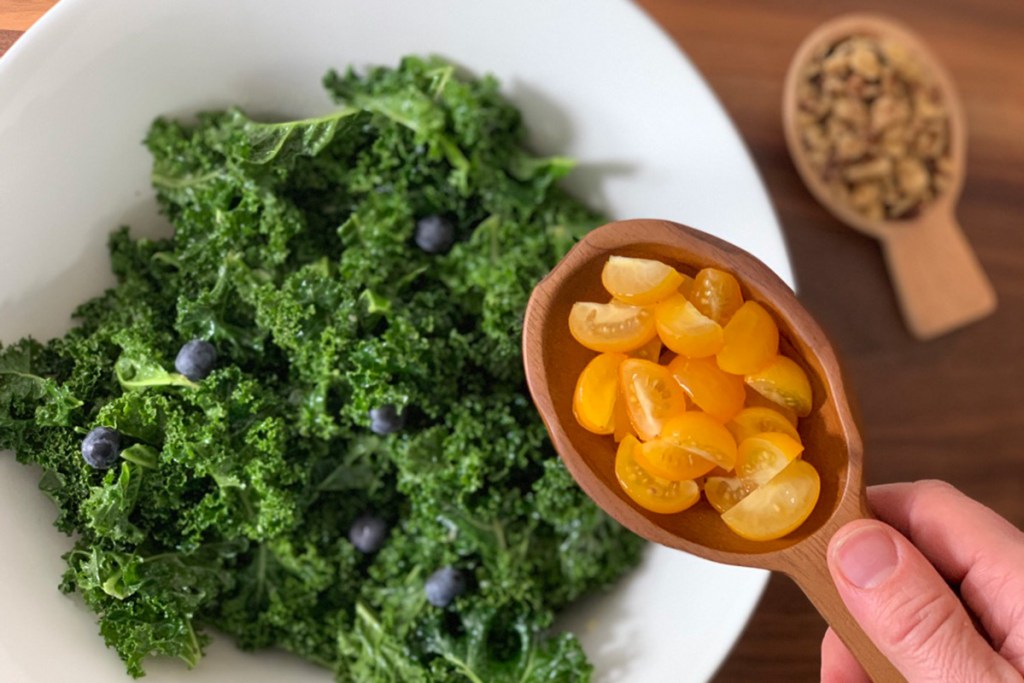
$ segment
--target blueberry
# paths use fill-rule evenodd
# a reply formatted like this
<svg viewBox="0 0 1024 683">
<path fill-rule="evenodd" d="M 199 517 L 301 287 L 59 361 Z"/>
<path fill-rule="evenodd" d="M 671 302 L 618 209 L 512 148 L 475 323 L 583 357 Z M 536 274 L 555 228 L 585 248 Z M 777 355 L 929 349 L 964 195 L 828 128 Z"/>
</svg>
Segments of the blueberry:
<svg viewBox="0 0 1024 683">
<path fill-rule="evenodd" d="M 183 344 L 175 360 L 175 368 L 180 374 L 193 381 L 199 381 L 208 376 L 213 369 L 217 355 L 215 347 L 207 341 L 195 339 Z"/>
<path fill-rule="evenodd" d="M 415 239 L 416 245 L 425 252 L 432 254 L 439 254 L 447 252 L 454 242 L 455 232 L 454 227 L 450 221 L 440 215 L 430 215 L 418 220 L 416 226 Z"/>
<path fill-rule="evenodd" d="M 371 515 L 364 515 L 355 520 L 350 528 L 348 536 L 350 541 L 356 549 L 365 554 L 373 554 L 383 546 L 388 531 L 386 523 L 378 517 Z"/>
<path fill-rule="evenodd" d="M 114 465 L 118 459 L 121 450 L 120 443 L 120 434 L 116 430 L 106 427 L 96 427 L 90 431 L 82 441 L 81 450 L 84 460 L 92 467 L 98 469 L 108 469 Z"/>
<path fill-rule="evenodd" d="M 404 425 L 404 418 L 398 412 L 395 406 L 391 404 L 388 404 L 369 410 L 370 430 L 379 435 L 386 435 L 394 433 L 402 429 Z"/>
<path fill-rule="evenodd" d="M 428 602 L 437 607 L 447 607 L 456 597 L 464 592 L 466 585 L 462 572 L 452 566 L 446 566 L 433 573 L 427 580 L 425 584 L 425 592 Z"/>
</svg>

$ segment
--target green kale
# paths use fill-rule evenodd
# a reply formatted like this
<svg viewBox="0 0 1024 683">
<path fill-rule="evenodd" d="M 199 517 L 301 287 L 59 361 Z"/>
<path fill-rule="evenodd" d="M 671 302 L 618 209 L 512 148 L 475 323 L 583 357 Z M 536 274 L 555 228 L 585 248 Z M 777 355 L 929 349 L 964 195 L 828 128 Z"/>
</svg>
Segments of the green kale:
<svg viewBox="0 0 1024 683">
<path fill-rule="evenodd" d="M 138 677 L 148 656 L 165 654 L 195 665 L 214 626 L 232 635 L 242 648 L 282 647 L 332 670 L 339 681 L 513 683 L 587 681 L 591 669 L 573 635 L 548 633 L 556 613 L 583 594 L 606 587 L 637 562 L 641 542 L 600 512 L 576 487 L 555 454 L 525 390 L 520 348 L 523 311 L 532 287 L 598 218 L 556 184 L 573 166 L 562 157 L 536 158 L 524 150 L 521 116 L 501 95 L 495 80 L 461 78 L 452 66 L 435 59 L 406 58 L 398 68 L 328 74 L 324 83 L 341 107 L 325 117 L 278 123 L 258 123 L 239 110 L 204 113 L 191 126 L 160 118 L 147 135 L 158 201 L 176 229 L 170 240 L 133 239 L 125 227 L 110 236 L 111 263 L 118 284 L 76 310 L 77 327 L 45 344 L 26 339 L 0 350 L 0 447 L 43 469 L 40 488 L 57 503 L 56 527 L 76 537 L 61 588 L 79 594 L 98 617 L 100 634 Z M 81 438 L 97 425 L 117 429 L 124 445 L 119 465 L 105 472 L 88 467 L 80 454 Z M 216 345 L 219 360 L 211 375 L 194 383 L 172 369 L 180 345 L 198 337 Z M 425 578 L 447 564 L 465 574 L 469 588 L 445 610 L 426 602 Z M 441 215 L 455 227 L 455 245 L 445 254 L 426 254 L 413 242 L 418 219 Z M 362 555 L 346 538 L 353 520 L 370 512 L 388 523 L 387 541 L 376 554 Z M 386 404 L 402 412 L 405 428 L 386 437 L 370 433 L 369 411 Z"/>
</svg>

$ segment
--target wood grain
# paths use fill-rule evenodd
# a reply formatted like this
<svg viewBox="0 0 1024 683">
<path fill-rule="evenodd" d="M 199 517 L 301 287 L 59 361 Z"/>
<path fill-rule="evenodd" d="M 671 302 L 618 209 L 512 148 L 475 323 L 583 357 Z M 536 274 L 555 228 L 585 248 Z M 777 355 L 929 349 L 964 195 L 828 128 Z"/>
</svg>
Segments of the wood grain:
<svg viewBox="0 0 1024 683">
<path fill-rule="evenodd" d="M 826 4 L 795 0 L 685 0 L 637 0 L 689 55 L 713 87 L 746 141 L 771 195 L 787 238 L 802 301 L 829 332 L 859 398 L 867 483 L 939 478 L 949 481 L 1020 526 L 1024 525 L 1024 357 L 1024 220 L 1024 42 L 1024 4 L 1017 0 L 834 0 Z M 871 239 L 845 228 L 814 201 L 795 172 L 785 147 L 779 114 L 785 70 L 800 41 L 820 22 L 850 10 L 885 12 L 911 26 L 940 56 L 954 80 L 964 103 L 968 134 L 966 176 L 957 216 L 995 287 L 1000 303 L 997 313 L 977 324 L 928 343 L 916 342 L 903 325 L 879 245 Z M 715 678 L 716 683 L 817 681 L 823 621 L 791 580 L 773 575 L 763 599 L 741 639 Z M 0 5 L 0 47 L 51 6 L 53 0 L 4 0 Z"/>
<path fill-rule="evenodd" d="M 56 3 L 56 0 L 5 0 L 0 7 L 0 32 L 8 31 L 17 33 L 24 32 L 43 14 Z M 0 54 L 9 47 L 0 42 Z"/>
<path fill-rule="evenodd" d="M 802 301 L 831 334 L 859 400 L 868 484 L 941 477 L 1021 526 L 1024 522 L 1024 452 L 1024 355 L 1020 354 L 1024 305 L 1024 83 L 1020 70 L 1023 59 L 1024 4 L 1014 0 L 955 0 L 890 3 L 873 0 L 808 3 L 797 0 L 715 2 L 711 0 L 639 0 L 641 4 L 684 49 L 715 90 L 746 141 L 772 197 L 787 238 Z M 956 215 L 998 292 L 1000 307 L 992 317 L 926 344 L 916 341 L 904 328 L 878 243 L 843 226 L 814 201 L 797 174 L 786 150 L 779 113 L 785 72 L 798 45 L 815 26 L 836 15 L 853 11 L 884 12 L 913 28 L 943 60 L 963 99 L 968 133 L 967 175 Z M 774 576 L 744 635 L 715 678 L 717 683 L 818 681 L 820 640 L 826 625 L 787 579 Z"/>
</svg>

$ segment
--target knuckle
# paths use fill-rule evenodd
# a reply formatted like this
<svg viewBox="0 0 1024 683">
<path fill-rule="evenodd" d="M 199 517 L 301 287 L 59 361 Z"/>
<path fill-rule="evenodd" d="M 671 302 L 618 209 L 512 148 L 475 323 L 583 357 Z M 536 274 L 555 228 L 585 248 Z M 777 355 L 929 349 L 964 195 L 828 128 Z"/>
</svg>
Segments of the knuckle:
<svg viewBox="0 0 1024 683">
<path fill-rule="evenodd" d="M 1024 663 L 1024 603 L 1014 600 L 1008 600 L 1000 619 L 989 615 L 987 619 L 982 619 L 981 623 L 996 652 L 1011 662 Z M 1023 594 L 1024 584 L 1020 578 L 1007 572 L 992 572 L 985 580 L 979 580 L 977 587 L 971 585 L 972 595 L 1007 596 Z M 1024 672 L 1024 666 L 1016 667 Z"/>
<path fill-rule="evenodd" d="M 966 614 L 952 596 L 939 593 L 910 593 L 901 591 L 889 601 L 883 623 L 887 624 L 884 636 L 893 650 L 918 660 L 932 660 L 947 657 L 964 633 L 964 629 L 972 628 Z"/>
<path fill-rule="evenodd" d="M 963 494 L 953 486 L 945 481 L 929 479 L 914 482 L 910 500 L 910 529 L 920 533 L 927 533 L 934 526 L 943 524 L 949 508 L 962 498 Z"/>
<path fill-rule="evenodd" d="M 953 496 L 960 495 L 960 491 L 951 484 L 945 481 L 936 479 L 925 479 L 914 482 L 915 494 L 922 499 L 941 499 Z"/>
</svg>

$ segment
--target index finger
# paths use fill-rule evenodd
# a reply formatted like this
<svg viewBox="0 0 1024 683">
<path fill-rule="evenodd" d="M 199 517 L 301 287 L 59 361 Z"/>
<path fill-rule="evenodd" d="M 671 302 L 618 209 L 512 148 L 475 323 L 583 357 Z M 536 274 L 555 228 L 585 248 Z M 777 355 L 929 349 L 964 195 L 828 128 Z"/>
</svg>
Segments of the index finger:
<svg viewBox="0 0 1024 683">
<path fill-rule="evenodd" d="M 978 619 L 996 650 L 1020 671 L 1024 671 L 1024 533 L 990 509 L 968 497 L 950 485 L 940 481 L 920 481 L 912 483 L 891 484 L 869 487 L 868 498 L 877 516 L 903 533 L 929 560 L 946 580 L 959 584 L 961 597 Z"/>
</svg>

